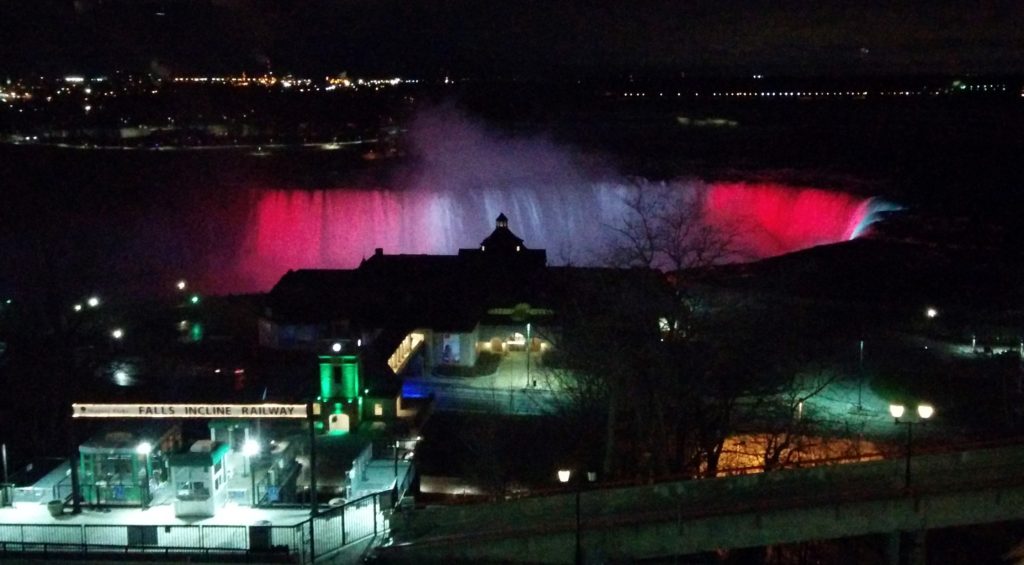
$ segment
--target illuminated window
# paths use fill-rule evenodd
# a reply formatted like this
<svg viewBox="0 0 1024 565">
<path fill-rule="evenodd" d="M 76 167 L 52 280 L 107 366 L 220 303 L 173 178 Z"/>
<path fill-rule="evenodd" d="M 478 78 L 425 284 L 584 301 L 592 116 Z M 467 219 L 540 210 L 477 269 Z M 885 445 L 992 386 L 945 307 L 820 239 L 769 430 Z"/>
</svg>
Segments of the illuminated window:
<svg viewBox="0 0 1024 565">
<path fill-rule="evenodd" d="M 669 322 L 666 318 L 663 317 L 658 319 L 659 328 L 661 332 L 669 332 L 671 329 Z"/>
<path fill-rule="evenodd" d="M 382 416 L 383 414 L 383 409 L 382 404 L 378 403 L 374 403 L 374 415 L 377 416 Z"/>
</svg>

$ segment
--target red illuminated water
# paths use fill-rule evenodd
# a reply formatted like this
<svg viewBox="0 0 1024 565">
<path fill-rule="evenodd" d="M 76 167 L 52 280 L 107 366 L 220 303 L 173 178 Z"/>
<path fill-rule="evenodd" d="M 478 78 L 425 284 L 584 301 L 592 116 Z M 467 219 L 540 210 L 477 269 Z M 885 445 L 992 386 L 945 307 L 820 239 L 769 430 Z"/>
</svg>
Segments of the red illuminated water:
<svg viewBox="0 0 1024 565">
<path fill-rule="evenodd" d="M 628 211 L 623 204 L 624 188 L 613 183 L 595 183 L 583 186 L 503 189 L 483 189 L 475 192 L 417 189 L 395 191 L 383 189 L 289 190 L 264 190 L 257 193 L 248 240 L 238 256 L 236 285 L 249 289 L 268 289 L 290 268 L 353 268 L 380 247 L 390 254 L 455 254 L 459 248 L 475 247 L 493 228 L 494 217 L 503 212 L 510 218 L 510 228 L 525 240 L 527 247 L 548 249 L 549 263 L 587 264 L 597 262 L 612 233 L 611 226 L 619 225 Z M 766 183 L 757 184 L 692 182 L 673 185 L 674 189 L 703 191 L 703 221 L 737 234 L 737 246 L 744 257 L 761 258 L 849 239 L 854 236 L 870 212 L 871 200 L 839 192 Z"/>
<path fill-rule="evenodd" d="M 871 200 L 853 196 L 845 193 L 805 188 L 793 188 L 775 184 L 716 183 L 711 185 L 705 207 L 707 221 L 719 227 L 736 226 L 740 239 L 739 246 L 754 257 L 761 258 L 783 254 L 823 244 L 847 240 L 855 236 L 870 212 Z"/>
</svg>

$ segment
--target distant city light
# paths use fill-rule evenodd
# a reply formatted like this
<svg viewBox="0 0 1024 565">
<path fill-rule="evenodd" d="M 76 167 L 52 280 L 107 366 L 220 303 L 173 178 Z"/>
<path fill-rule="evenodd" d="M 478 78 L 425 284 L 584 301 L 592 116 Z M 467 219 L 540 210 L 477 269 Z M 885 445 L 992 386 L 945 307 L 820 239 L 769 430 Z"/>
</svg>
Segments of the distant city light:
<svg viewBox="0 0 1024 565">
<path fill-rule="evenodd" d="M 91 296 L 93 297 L 88 298 L 86 303 L 89 307 L 94 308 L 98 307 L 100 303 L 100 299 L 95 296 Z"/>
<path fill-rule="evenodd" d="M 176 284 L 176 288 L 181 291 L 185 290 L 187 286 L 187 282 L 183 279 L 179 280 Z"/>
<path fill-rule="evenodd" d="M 151 443 L 147 441 L 142 441 L 136 446 L 135 450 L 137 454 L 142 455 L 149 455 L 151 452 L 153 447 Z"/>
<path fill-rule="evenodd" d="M 341 351 L 342 349 L 342 345 L 340 342 L 336 342 L 332 344 L 331 349 L 333 352 L 337 353 Z"/>
<path fill-rule="evenodd" d="M 111 331 L 111 337 L 116 340 L 119 340 L 123 338 L 124 334 L 123 330 L 119 328 L 115 328 L 115 329 Z"/>
<path fill-rule="evenodd" d="M 933 308 L 934 307 L 930 307 L 926 309 L 925 313 L 927 318 L 933 318 L 937 317 L 938 313 L 937 309 Z"/>
<path fill-rule="evenodd" d="M 190 303 L 194 305 L 199 303 L 200 302 L 200 298 L 198 294 L 193 294 L 190 298 Z"/>
<path fill-rule="evenodd" d="M 73 305 L 73 310 L 76 312 L 80 312 L 83 308 L 82 304 L 78 303 L 77 303 Z"/>
</svg>

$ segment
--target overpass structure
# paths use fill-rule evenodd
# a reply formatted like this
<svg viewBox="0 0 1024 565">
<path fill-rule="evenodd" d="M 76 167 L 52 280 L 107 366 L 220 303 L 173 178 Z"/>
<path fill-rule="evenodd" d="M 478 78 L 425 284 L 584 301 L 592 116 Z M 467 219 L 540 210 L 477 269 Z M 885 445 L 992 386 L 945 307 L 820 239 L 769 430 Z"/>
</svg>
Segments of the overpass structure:
<svg viewBox="0 0 1024 565">
<path fill-rule="evenodd" d="M 601 556 L 602 560 L 627 561 L 696 554 L 721 549 L 734 549 L 881 534 L 887 536 L 890 562 L 924 563 L 926 531 L 933 529 L 1024 519 L 1024 446 L 1014 446 L 915 456 L 912 462 L 913 489 L 904 484 L 904 459 L 807 468 L 725 478 L 584 491 L 579 498 L 581 546 L 585 561 Z M 482 505 L 425 508 L 396 513 L 392 518 L 392 542 L 375 552 L 380 562 L 488 562 L 573 563 L 577 523 L 575 492 Z"/>
</svg>

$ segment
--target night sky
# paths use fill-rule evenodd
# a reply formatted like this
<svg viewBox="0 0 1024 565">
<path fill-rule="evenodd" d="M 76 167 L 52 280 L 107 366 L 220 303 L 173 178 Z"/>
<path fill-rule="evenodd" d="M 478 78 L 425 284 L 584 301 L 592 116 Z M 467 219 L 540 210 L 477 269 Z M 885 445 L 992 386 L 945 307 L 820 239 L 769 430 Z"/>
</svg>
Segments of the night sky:
<svg viewBox="0 0 1024 565">
<path fill-rule="evenodd" d="M 1018 73 L 1024 71 L 1024 2 L 826 2 L 684 1 L 357 0 L 5 0 L 0 6 L 0 76 L 24 73 L 108 72 L 115 69 L 170 71 L 177 73 L 272 70 L 318 76 L 324 73 L 397 74 L 430 78 L 447 73 L 457 76 L 498 77 L 617 75 L 646 72 L 669 76 L 704 74 L 842 75 L 929 73 Z"/>
</svg>

